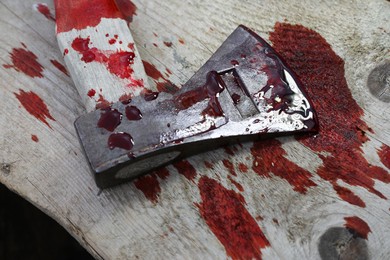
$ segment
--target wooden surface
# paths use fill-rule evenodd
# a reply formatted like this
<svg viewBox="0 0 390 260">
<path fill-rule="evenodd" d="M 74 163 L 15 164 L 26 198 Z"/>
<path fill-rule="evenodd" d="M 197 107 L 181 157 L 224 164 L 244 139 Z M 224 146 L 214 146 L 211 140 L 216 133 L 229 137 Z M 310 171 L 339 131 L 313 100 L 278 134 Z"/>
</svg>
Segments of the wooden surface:
<svg viewBox="0 0 390 260">
<path fill-rule="evenodd" d="M 183 84 L 239 24 L 246 24 L 275 46 L 300 77 L 313 100 L 320 117 L 321 132 L 316 136 L 303 139 L 288 137 L 256 143 L 246 143 L 195 156 L 184 162 L 168 166 L 165 170 L 131 183 L 101 191 L 96 188 L 81 150 L 73 125 L 75 118 L 85 112 L 78 94 L 70 78 L 59 69 L 64 62 L 56 41 L 52 15 L 45 16 L 32 7 L 37 2 L 1 0 L 0 5 L 0 87 L 1 166 L 0 181 L 54 218 L 97 258 L 111 259 L 158 258 L 213 258 L 316 259 L 334 256 L 385 259 L 390 257 L 389 147 L 390 143 L 388 92 L 390 25 L 389 19 L 390 3 L 384 0 L 360 1 L 276 1 L 212 1 L 134 1 L 136 12 L 130 25 L 142 59 L 155 66 L 162 77 L 147 71 L 152 86 L 161 83 Z M 381 78 L 368 77 L 375 68 L 379 68 Z M 48 7 L 53 12 L 53 4 L 50 0 Z"/>
</svg>

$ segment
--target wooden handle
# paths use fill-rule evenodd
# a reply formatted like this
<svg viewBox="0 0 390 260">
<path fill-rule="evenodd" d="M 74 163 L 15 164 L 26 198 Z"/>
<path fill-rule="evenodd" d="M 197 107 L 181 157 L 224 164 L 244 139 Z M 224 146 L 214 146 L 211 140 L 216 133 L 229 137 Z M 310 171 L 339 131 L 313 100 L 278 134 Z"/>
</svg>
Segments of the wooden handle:
<svg viewBox="0 0 390 260">
<path fill-rule="evenodd" d="M 98 108 L 109 106 L 112 103 L 127 100 L 133 95 L 137 95 L 145 88 L 149 88 L 143 64 L 125 19 L 113 1 L 107 0 L 81 0 L 77 1 L 55 0 L 56 11 L 57 39 L 69 72 L 76 86 L 88 113 Z"/>
</svg>

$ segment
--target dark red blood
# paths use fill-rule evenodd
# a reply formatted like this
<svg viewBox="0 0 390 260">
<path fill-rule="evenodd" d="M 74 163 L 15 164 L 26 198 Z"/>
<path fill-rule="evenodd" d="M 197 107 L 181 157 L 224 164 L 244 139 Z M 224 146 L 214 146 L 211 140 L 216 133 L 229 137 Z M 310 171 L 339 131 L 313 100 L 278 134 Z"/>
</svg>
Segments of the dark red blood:
<svg viewBox="0 0 390 260">
<path fill-rule="evenodd" d="M 90 49 L 89 45 L 90 41 L 89 37 L 87 38 L 83 38 L 79 37 L 74 39 L 71 45 L 73 49 L 82 54 L 82 56 L 81 60 L 87 63 L 94 61 L 96 56 L 94 52 Z"/>
<path fill-rule="evenodd" d="M 378 154 L 382 163 L 389 169 L 390 169 L 390 147 L 384 144 L 381 146 L 381 150 L 378 151 Z"/>
<path fill-rule="evenodd" d="M 119 99 L 120 102 L 125 105 L 129 104 L 132 100 L 133 96 L 132 94 L 128 93 L 121 95 Z"/>
<path fill-rule="evenodd" d="M 119 133 L 114 133 L 109 136 L 108 141 L 108 145 L 109 149 L 120 148 L 127 150 L 131 150 L 134 144 L 134 142 L 132 137 L 130 134 L 122 132 L 117 132 Z"/>
<path fill-rule="evenodd" d="M 164 41 L 164 44 L 168 47 L 172 47 L 173 43 L 172 45 L 172 42 L 168 42 Z"/>
<path fill-rule="evenodd" d="M 166 71 L 168 74 L 172 74 L 171 69 L 170 71 L 167 67 L 166 70 Z"/>
<path fill-rule="evenodd" d="M 127 21 L 132 22 L 133 18 L 134 15 L 138 15 L 136 13 L 137 8 L 135 4 L 130 0 L 115 0 L 116 3 L 119 9 L 123 14 L 125 17 Z"/>
<path fill-rule="evenodd" d="M 39 63 L 37 59 L 38 59 L 36 55 L 27 49 L 19 48 L 13 48 L 11 54 L 10 52 L 10 56 L 12 63 L 12 65 L 8 64 L 3 64 L 3 67 L 9 69 L 7 68 L 12 68 L 19 72 L 21 72 L 28 76 L 33 77 L 31 78 L 37 77 L 42 78 L 43 76 L 42 71 L 43 73 L 43 66 Z M 22 45 L 26 48 L 24 44 L 22 42 Z"/>
<path fill-rule="evenodd" d="M 114 44 L 116 41 L 116 39 L 111 39 L 108 41 L 110 45 Z"/>
<path fill-rule="evenodd" d="M 64 56 L 68 54 L 69 52 L 70 51 L 66 48 L 65 50 L 64 48 L 64 53 L 63 54 Z"/>
<path fill-rule="evenodd" d="M 213 169 L 213 164 L 207 161 L 204 161 L 205 166 L 209 169 Z"/>
<path fill-rule="evenodd" d="M 370 129 L 361 118 L 364 113 L 352 96 L 347 84 L 344 74 L 344 61 L 333 51 L 331 47 L 321 35 L 312 30 L 300 25 L 293 25 L 286 23 L 276 23 L 274 32 L 270 32 L 270 39 L 273 43 L 275 48 L 285 59 L 301 80 L 304 88 L 312 100 L 317 111 L 321 128 L 319 135 L 311 137 L 297 137 L 302 143 L 318 153 L 324 164 L 317 169 L 318 175 L 332 184 L 341 198 L 352 204 L 364 207 L 364 202 L 348 188 L 341 188 L 338 183 L 344 182 L 350 185 L 362 187 L 382 198 L 386 197 L 373 187 L 376 179 L 386 183 L 390 183 L 390 176 L 386 170 L 368 163 L 362 152 L 362 143 L 369 139 L 361 133 Z M 328 155 L 323 155 L 325 151 Z"/>
<path fill-rule="evenodd" d="M 94 89 L 90 89 L 87 93 L 87 94 L 91 99 L 94 95 L 95 97 L 96 91 Z"/>
<path fill-rule="evenodd" d="M 159 169 L 154 171 L 154 172 L 160 179 L 164 180 L 168 178 L 170 174 L 168 170 L 165 168 L 161 168 Z"/>
<path fill-rule="evenodd" d="M 236 188 L 241 192 L 245 191 L 244 190 L 242 185 L 236 181 L 229 175 L 228 177 L 227 175 L 227 177 Z"/>
<path fill-rule="evenodd" d="M 235 105 L 236 104 L 237 105 L 240 101 L 241 96 L 238 94 L 235 93 L 231 95 L 231 97 Z"/>
<path fill-rule="evenodd" d="M 153 92 L 149 90 L 145 90 L 143 94 L 144 100 L 147 101 L 151 101 L 157 99 L 157 98 L 159 94 L 159 92 Z"/>
<path fill-rule="evenodd" d="M 104 35 L 107 37 L 109 37 L 109 34 L 107 33 Z"/>
<path fill-rule="evenodd" d="M 311 179 L 312 176 L 310 172 L 300 167 L 286 158 L 286 153 L 281 144 L 278 140 L 270 139 L 268 140 L 262 140 L 254 143 L 253 147 L 251 148 L 251 152 L 254 158 L 252 168 L 257 174 L 261 176 L 270 178 L 272 173 L 277 176 L 284 179 L 292 186 L 294 190 L 300 193 L 305 194 L 309 188 L 313 186 L 317 186 Z"/>
<path fill-rule="evenodd" d="M 217 95 L 225 89 L 225 84 L 221 78 L 216 71 L 210 71 L 207 75 L 206 81 L 205 85 L 188 91 L 176 96 L 174 99 L 175 106 L 179 109 L 186 109 L 203 100 L 209 98 L 208 106 L 202 111 L 202 115 L 207 115 L 215 117 L 223 116 L 223 111 L 220 105 L 218 100 Z"/>
<path fill-rule="evenodd" d="M 155 43 L 152 44 L 156 47 L 157 47 L 159 46 Z"/>
<path fill-rule="evenodd" d="M 234 155 L 234 153 L 230 146 L 225 146 L 227 147 L 224 147 L 225 152 L 228 154 L 232 156 Z"/>
<path fill-rule="evenodd" d="M 112 132 L 113 131 L 117 128 L 116 127 L 120 125 L 122 119 L 122 115 L 117 109 L 107 108 L 106 109 L 102 109 L 101 112 L 100 118 L 97 124 L 97 125 L 99 128 L 103 128 L 107 130 Z"/>
<path fill-rule="evenodd" d="M 96 109 L 105 109 L 110 107 L 111 105 L 111 103 L 104 98 L 102 94 L 99 94 L 99 99 L 95 102 L 97 102 L 96 107 Z M 100 90 L 101 92 L 101 89 Z"/>
<path fill-rule="evenodd" d="M 275 218 L 272 219 L 272 220 L 275 224 L 279 225 L 279 223 L 277 219 Z"/>
<path fill-rule="evenodd" d="M 156 69 L 156 67 L 152 64 L 144 60 L 142 60 L 145 70 L 146 74 L 150 77 L 153 78 L 156 84 L 157 88 L 159 92 L 165 92 L 169 93 L 174 94 L 179 88 L 170 81 L 164 77 L 160 71 Z"/>
<path fill-rule="evenodd" d="M 116 34 L 114 36 L 115 39 L 118 39 L 119 36 Z"/>
<path fill-rule="evenodd" d="M 89 26 L 93 27 L 97 26 L 100 22 L 102 18 L 124 18 L 121 12 L 120 12 L 115 4 L 115 1 L 107 0 L 94 0 L 92 4 L 90 0 L 80 0 L 76 2 L 72 1 L 62 0 L 55 0 L 55 11 L 57 18 L 57 33 L 69 31 L 73 29 L 81 30 Z"/>
<path fill-rule="evenodd" d="M 245 173 L 248 171 L 248 167 L 244 164 L 243 163 L 239 163 L 238 167 L 240 171 L 240 172 Z"/>
<path fill-rule="evenodd" d="M 161 189 L 159 183 L 157 179 L 157 175 L 155 174 L 149 174 L 136 179 L 134 182 L 135 187 L 141 191 L 147 199 L 151 201 L 153 203 L 157 203 Z"/>
<path fill-rule="evenodd" d="M 37 5 L 36 3 L 36 7 L 38 11 L 48 19 L 53 21 L 57 20 L 54 17 L 51 13 L 47 5 L 43 3 L 38 3 Z"/>
<path fill-rule="evenodd" d="M 19 89 L 19 95 L 18 93 L 14 93 L 14 94 L 21 104 L 27 111 L 30 114 L 51 128 L 51 127 L 47 121 L 47 119 L 51 119 L 52 121 L 56 121 L 51 115 L 45 103 L 44 102 L 38 95 L 31 91 L 30 92 L 26 92 L 23 90 Z"/>
<path fill-rule="evenodd" d="M 177 169 L 178 173 L 182 175 L 188 179 L 189 180 L 193 180 L 196 176 L 197 174 L 195 169 L 187 160 L 183 160 L 178 162 L 173 163 L 173 166 Z"/>
<path fill-rule="evenodd" d="M 236 66 L 240 65 L 238 64 L 240 63 L 236 60 L 232 60 L 230 61 L 231 65 Z"/>
<path fill-rule="evenodd" d="M 181 38 L 178 39 L 179 43 L 184 44 L 185 44 L 185 41 Z"/>
<path fill-rule="evenodd" d="M 367 223 L 363 220 L 360 218 L 356 216 L 351 216 L 353 217 L 345 217 L 344 220 L 346 221 L 345 226 L 345 227 L 349 229 L 354 233 L 361 237 L 362 238 L 367 239 L 368 237 L 368 233 L 372 231 L 371 230 Z"/>
<path fill-rule="evenodd" d="M 261 259 L 261 249 L 271 245 L 254 219 L 244 206 L 245 202 L 244 198 L 239 194 L 232 190 L 227 189 L 217 181 L 205 176 L 200 178 L 198 185 L 202 202 L 196 205 L 199 209 L 201 215 L 211 230 L 225 248 L 227 254 L 233 259 Z"/>
<path fill-rule="evenodd" d="M 127 119 L 133 121 L 142 119 L 142 114 L 140 110 L 135 106 L 126 106 L 125 110 L 126 116 Z"/>
<path fill-rule="evenodd" d="M 237 176 L 236 172 L 235 171 L 233 163 L 228 160 L 229 159 L 225 159 L 222 161 L 224 166 L 229 170 L 229 173 L 235 176 Z"/>
<path fill-rule="evenodd" d="M 69 76 L 69 75 L 65 67 L 61 63 L 56 60 L 50 60 L 53 65 L 59 70 L 66 75 Z"/>
<path fill-rule="evenodd" d="M 35 142 L 38 142 L 39 140 L 37 136 L 35 135 L 31 135 L 31 139 Z"/>
</svg>

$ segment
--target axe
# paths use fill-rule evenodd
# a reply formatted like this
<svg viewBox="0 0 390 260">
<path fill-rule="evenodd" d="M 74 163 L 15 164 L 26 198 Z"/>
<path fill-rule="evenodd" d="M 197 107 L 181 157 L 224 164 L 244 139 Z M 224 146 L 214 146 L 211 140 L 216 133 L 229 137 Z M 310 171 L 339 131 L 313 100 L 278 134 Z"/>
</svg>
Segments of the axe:
<svg viewBox="0 0 390 260">
<path fill-rule="evenodd" d="M 74 1 L 56 0 L 57 36 L 60 48 L 64 55 L 65 62 L 88 113 L 81 116 L 75 121 L 75 127 L 87 160 L 95 178 L 98 187 L 105 188 L 127 181 L 183 158 L 228 144 L 285 134 L 318 132 L 318 123 L 316 113 L 310 100 L 302 89 L 301 84 L 293 72 L 276 52 L 263 39 L 250 29 L 242 25 L 233 31 L 204 65 L 175 93 L 155 92 L 150 90 L 141 60 L 124 17 L 112 0 L 84 0 Z"/>
</svg>

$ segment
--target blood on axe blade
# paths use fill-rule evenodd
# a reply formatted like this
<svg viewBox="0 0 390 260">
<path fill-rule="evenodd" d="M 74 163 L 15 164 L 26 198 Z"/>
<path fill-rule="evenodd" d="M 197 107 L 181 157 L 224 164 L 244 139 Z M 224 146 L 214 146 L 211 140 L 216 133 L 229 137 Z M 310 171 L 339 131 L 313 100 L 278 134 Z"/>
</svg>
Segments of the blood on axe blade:
<svg viewBox="0 0 390 260">
<path fill-rule="evenodd" d="M 101 188 L 109 187 L 135 178 L 152 170 L 188 156 L 239 141 L 255 140 L 264 137 L 293 133 L 316 132 L 318 128 L 317 116 L 312 104 L 302 89 L 294 74 L 271 47 L 258 35 L 246 27 L 241 25 L 232 33 L 212 56 L 176 94 L 162 93 L 153 93 L 134 97 L 126 102 L 116 102 L 106 107 L 81 116 L 75 121 L 75 126 L 97 184 Z M 79 52 L 78 59 L 67 59 L 67 65 L 71 67 L 76 63 L 82 63 Z M 93 69 L 87 77 L 99 77 Z M 76 85 L 81 83 L 75 80 Z"/>
</svg>

